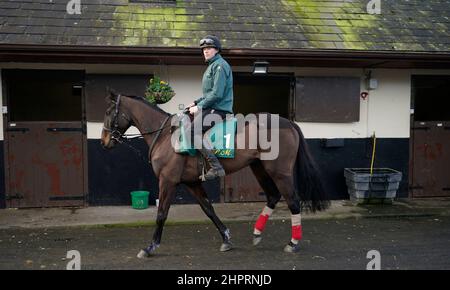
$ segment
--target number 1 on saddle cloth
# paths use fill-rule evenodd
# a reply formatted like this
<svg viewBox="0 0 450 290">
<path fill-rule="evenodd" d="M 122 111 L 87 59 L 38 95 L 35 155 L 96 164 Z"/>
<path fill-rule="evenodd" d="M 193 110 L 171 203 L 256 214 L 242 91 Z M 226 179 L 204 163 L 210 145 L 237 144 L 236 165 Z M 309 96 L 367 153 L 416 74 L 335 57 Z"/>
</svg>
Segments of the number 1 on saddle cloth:
<svg viewBox="0 0 450 290">
<path fill-rule="evenodd" d="M 237 119 L 233 117 L 215 125 L 204 134 L 210 139 L 210 144 L 212 144 L 213 152 L 219 158 L 234 158 L 234 148 L 236 129 L 237 123 Z M 184 154 L 188 154 L 193 157 L 197 154 L 197 150 L 193 148 L 193 141 L 188 143 L 188 138 L 186 138 L 186 134 L 190 134 L 190 123 L 187 115 L 183 114 L 179 116 L 180 124 L 180 135 L 175 150 L 177 153 Z"/>
</svg>

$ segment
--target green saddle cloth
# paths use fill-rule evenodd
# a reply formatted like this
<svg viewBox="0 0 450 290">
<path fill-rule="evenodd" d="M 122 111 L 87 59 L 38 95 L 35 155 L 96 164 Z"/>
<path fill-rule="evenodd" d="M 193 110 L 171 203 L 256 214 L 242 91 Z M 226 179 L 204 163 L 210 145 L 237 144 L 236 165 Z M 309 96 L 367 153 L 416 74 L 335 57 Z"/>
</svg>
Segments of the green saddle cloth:
<svg viewBox="0 0 450 290">
<path fill-rule="evenodd" d="M 213 149 L 214 154 L 219 158 L 234 158 L 234 153 L 235 149 L 234 147 L 237 122 L 237 118 L 231 118 L 217 124 L 205 133 L 209 136 Z M 194 156 L 197 154 L 197 150 L 192 148 L 192 146 L 188 146 L 185 136 L 186 132 L 182 129 L 180 133 L 179 146 L 177 153 L 185 154 L 189 154 L 190 156 Z M 181 124 L 181 128 L 184 128 L 183 124 Z"/>
</svg>

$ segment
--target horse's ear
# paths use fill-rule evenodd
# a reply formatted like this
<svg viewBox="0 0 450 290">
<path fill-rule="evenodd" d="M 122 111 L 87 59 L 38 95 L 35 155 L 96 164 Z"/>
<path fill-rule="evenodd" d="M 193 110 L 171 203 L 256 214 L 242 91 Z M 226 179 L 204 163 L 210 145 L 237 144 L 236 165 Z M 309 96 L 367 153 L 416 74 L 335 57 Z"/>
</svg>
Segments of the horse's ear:
<svg viewBox="0 0 450 290">
<path fill-rule="evenodd" d="M 105 99 L 108 104 L 112 101 L 115 101 L 117 97 L 117 94 L 114 89 L 113 89 L 108 86 L 106 88 L 106 97 Z"/>
</svg>

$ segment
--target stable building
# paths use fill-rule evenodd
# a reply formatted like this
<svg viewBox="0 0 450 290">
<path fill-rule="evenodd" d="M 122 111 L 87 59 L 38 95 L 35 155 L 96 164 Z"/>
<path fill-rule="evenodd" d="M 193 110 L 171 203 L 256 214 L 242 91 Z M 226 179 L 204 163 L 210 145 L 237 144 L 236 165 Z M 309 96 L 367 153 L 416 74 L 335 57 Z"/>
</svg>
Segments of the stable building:
<svg viewBox="0 0 450 290">
<path fill-rule="evenodd" d="M 232 66 L 234 77 L 235 113 L 270 112 L 297 121 L 321 170 L 326 188 L 333 199 L 348 199 L 343 168 L 366 168 L 371 165 L 373 134 L 377 139 L 375 167 L 391 168 L 403 172 L 398 197 L 450 197 L 450 6 L 447 0 L 436 0 L 425 5 L 419 1 L 381 1 L 380 11 L 371 11 L 368 0 L 322 1 L 290 0 L 276 1 L 104 0 L 82 1 L 78 8 L 66 0 L 40 1 L 0 1 L 0 99 L 3 117 L 0 121 L 0 207 L 38 207 L 130 204 L 130 191 L 142 189 L 157 193 L 157 181 L 146 161 L 124 145 L 107 152 L 100 145 L 107 86 L 128 95 L 143 95 L 150 78 L 155 74 L 169 82 L 176 92 L 174 99 L 159 107 L 171 113 L 177 113 L 201 94 L 201 79 L 205 66 L 197 41 L 208 34 L 216 34 L 221 40 L 224 48 L 222 55 Z M 244 169 L 221 180 L 206 184 L 211 199 L 217 202 L 259 201 L 266 199 L 249 169 Z M 193 202 L 181 185 L 175 203 Z M 146 156 L 148 148 L 143 140 L 137 139 L 130 142 Z M 255 64 L 267 63 L 267 74 L 252 74 Z M 128 133 L 137 133 L 134 127 Z"/>
</svg>

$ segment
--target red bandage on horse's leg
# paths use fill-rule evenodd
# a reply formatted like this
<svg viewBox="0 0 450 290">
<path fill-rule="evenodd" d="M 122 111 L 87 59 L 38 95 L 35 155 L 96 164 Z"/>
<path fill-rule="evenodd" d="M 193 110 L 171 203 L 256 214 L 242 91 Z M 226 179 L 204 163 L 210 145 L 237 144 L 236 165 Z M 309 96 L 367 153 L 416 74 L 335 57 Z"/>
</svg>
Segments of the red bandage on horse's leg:
<svg viewBox="0 0 450 290">
<path fill-rule="evenodd" d="M 269 216 L 267 215 L 263 215 L 261 214 L 256 222 L 255 226 L 255 230 L 256 229 L 261 232 L 264 230 L 266 223 L 269 218 Z"/>
<path fill-rule="evenodd" d="M 258 235 L 262 233 L 269 218 L 273 211 L 272 209 L 266 206 L 263 210 L 261 214 L 259 216 L 255 224 L 254 229 L 254 234 L 256 234 Z"/>
<path fill-rule="evenodd" d="M 292 226 L 292 239 L 297 240 L 297 241 L 301 240 L 302 236 L 302 226 L 300 225 L 296 226 Z"/>
<path fill-rule="evenodd" d="M 292 235 L 291 242 L 295 244 L 297 244 L 302 238 L 302 234 L 301 215 L 299 214 L 295 215 L 291 215 L 292 227 Z"/>
</svg>

